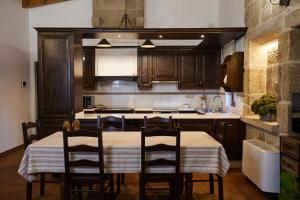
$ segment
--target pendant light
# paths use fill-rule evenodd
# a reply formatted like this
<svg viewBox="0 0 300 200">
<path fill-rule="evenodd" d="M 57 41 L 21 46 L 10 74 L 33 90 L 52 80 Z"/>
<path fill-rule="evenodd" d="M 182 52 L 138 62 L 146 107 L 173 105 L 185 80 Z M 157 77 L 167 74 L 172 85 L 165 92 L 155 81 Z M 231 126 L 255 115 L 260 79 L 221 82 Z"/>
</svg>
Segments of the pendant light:
<svg viewBox="0 0 300 200">
<path fill-rule="evenodd" d="M 96 45 L 99 47 L 103 48 L 107 48 L 111 47 L 111 44 L 105 39 L 101 39 L 101 41 Z"/>
<path fill-rule="evenodd" d="M 155 48 L 156 46 L 149 40 L 151 39 L 146 39 L 146 41 L 140 46 L 143 48 Z"/>
</svg>

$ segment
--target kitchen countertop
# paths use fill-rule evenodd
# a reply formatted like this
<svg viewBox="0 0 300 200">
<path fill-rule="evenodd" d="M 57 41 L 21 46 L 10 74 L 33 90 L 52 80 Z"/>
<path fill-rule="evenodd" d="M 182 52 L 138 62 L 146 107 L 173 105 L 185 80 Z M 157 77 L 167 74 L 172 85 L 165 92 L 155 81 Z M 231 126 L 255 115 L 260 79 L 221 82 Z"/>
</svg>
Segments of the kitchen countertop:
<svg viewBox="0 0 300 200">
<path fill-rule="evenodd" d="M 160 117 L 168 118 L 170 116 L 174 119 L 240 119 L 242 115 L 235 113 L 207 113 L 203 115 L 202 114 L 192 113 L 135 113 L 125 114 L 108 113 L 104 113 L 106 114 L 101 114 L 101 117 L 105 117 L 110 116 L 120 117 L 124 115 L 126 119 L 143 119 L 145 115 L 149 118 L 155 117 L 159 116 Z M 96 119 L 99 114 L 93 113 L 86 113 L 82 112 L 76 113 L 75 118 L 76 119 Z"/>
</svg>

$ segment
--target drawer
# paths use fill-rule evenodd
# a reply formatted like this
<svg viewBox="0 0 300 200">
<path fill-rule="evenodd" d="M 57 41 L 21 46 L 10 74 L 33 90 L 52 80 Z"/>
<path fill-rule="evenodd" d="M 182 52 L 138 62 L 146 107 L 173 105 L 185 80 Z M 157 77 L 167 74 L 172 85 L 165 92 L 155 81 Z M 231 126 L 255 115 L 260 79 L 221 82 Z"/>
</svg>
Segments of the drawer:
<svg viewBox="0 0 300 200">
<path fill-rule="evenodd" d="M 292 173 L 296 178 L 299 178 L 299 169 L 300 171 L 299 166 L 300 168 L 299 162 L 288 157 L 283 155 L 281 155 L 281 168 L 283 171 L 287 171 Z"/>
<path fill-rule="evenodd" d="M 281 140 L 281 153 L 292 158 L 296 160 L 300 160 L 299 157 L 299 155 L 300 145 L 298 140 L 288 137 L 282 137 Z"/>
</svg>

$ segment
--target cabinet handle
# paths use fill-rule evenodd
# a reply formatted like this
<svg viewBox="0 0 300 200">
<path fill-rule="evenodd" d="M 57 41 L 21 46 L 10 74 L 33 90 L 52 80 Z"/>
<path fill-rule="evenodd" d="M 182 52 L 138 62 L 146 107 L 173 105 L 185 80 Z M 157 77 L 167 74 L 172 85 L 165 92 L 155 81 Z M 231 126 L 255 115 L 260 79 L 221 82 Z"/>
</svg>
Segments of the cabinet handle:
<svg viewBox="0 0 300 200">
<path fill-rule="evenodd" d="M 200 85 L 202 85 L 202 81 L 200 81 Z"/>
</svg>

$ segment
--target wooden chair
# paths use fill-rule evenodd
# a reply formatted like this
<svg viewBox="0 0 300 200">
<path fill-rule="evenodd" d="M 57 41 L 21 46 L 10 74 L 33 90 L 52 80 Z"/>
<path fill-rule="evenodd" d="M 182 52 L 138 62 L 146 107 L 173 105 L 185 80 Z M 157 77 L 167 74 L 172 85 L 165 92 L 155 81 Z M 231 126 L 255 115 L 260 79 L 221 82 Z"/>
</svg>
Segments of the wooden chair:
<svg viewBox="0 0 300 200">
<path fill-rule="evenodd" d="M 172 129 L 168 129 L 156 128 L 150 129 L 142 128 L 141 137 L 141 162 L 140 185 L 140 200 L 145 200 L 146 196 L 146 183 L 161 182 L 169 183 L 169 188 L 166 188 L 170 191 L 171 199 L 178 199 L 180 191 L 180 128 Z M 157 144 L 150 146 L 146 146 L 146 138 L 152 137 L 157 137 L 159 136 L 165 136 L 174 137 L 176 141 L 174 145 L 161 144 Z M 175 159 L 171 160 L 163 158 L 159 158 L 154 160 L 147 160 L 147 154 L 155 153 L 156 152 L 169 152 L 175 154 Z M 152 173 L 148 171 L 157 167 L 166 167 L 175 169 L 173 173 Z"/>
<path fill-rule="evenodd" d="M 216 121 L 214 125 L 213 138 L 217 140 L 219 142 L 225 147 L 224 145 L 226 145 L 226 134 L 228 123 L 223 121 L 218 121 L 220 120 Z M 214 194 L 214 182 L 217 180 L 214 180 L 214 176 L 213 174 L 209 174 L 209 180 L 201 180 L 193 179 L 192 174 L 186 174 L 186 180 L 187 178 L 186 185 L 191 185 L 186 187 L 192 187 L 192 184 L 195 182 L 209 182 L 210 188 L 210 194 Z M 218 175 L 218 181 L 219 199 L 222 200 L 223 198 L 223 182 L 222 177 L 219 177 Z M 192 188 L 190 192 L 191 194 L 192 192 Z M 191 197 L 187 198 L 190 199 Z"/>
<path fill-rule="evenodd" d="M 125 117 L 123 114 L 122 118 L 114 117 L 115 116 L 110 116 L 102 118 L 99 115 L 97 118 L 97 126 L 98 130 L 100 128 L 104 131 L 112 132 L 113 131 L 125 131 Z M 123 174 L 117 174 L 117 192 L 119 195 L 121 188 L 121 181 L 124 186 L 125 184 L 125 175 Z"/>
<path fill-rule="evenodd" d="M 113 176 L 110 174 L 104 174 L 103 147 L 102 131 L 100 128 L 98 131 L 90 130 L 82 130 L 72 131 L 68 132 L 65 128 L 63 131 L 64 158 L 65 169 L 64 180 L 64 200 L 70 200 L 72 195 L 76 192 L 80 192 L 80 197 L 82 197 L 81 192 L 95 192 L 99 193 L 99 199 L 104 199 L 104 192 L 109 188 L 112 195 L 113 193 Z M 92 146 L 87 144 L 73 145 L 69 145 L 69 139 L 77 137 L 91 137 L 97 139 L 97 146 Z M 86 157 L 82 159 L 71 159 L 72 154 L 76 154 L 77 153 L 88 153 L 97 157 L 97 161 L 87 159 Z M 91 169 L 95 169 L 99 172 L 97 173 L 90 174 L 86 173 L 74 173 L 74 168 L 80 169 L 84 168 L 86 170 Z M 99 185 L 99 188 L 93 189 L 91 186 L 93 185 Z M 87 190 L 82 189 L 82 187 L 88 185 L 90 186 Z M 109 181 L 107 185 L 105 185 L 105 181 Z"/>
<path fill-rule="evenodd" d="M 147 116 L 144 116 L 144 127 L 149 128 L 153 128 L 158 127 L 167 129 L 171 129 L 174 128 L 173 121 L 171 116 L 168 117 L 170 118 L 155 117 L 151 118 L 147 118 Z"/>
<path fill-rule="evenodd" d="M 37 121 L 35 122 L 23 122 L 22 125 L 23 138 L 24 142 L 24 147 L 26 151 L 27 147 L 35 141 L 36 141 L 40 139 L 39 128 L 39 122 Z M 40 179 L 39 181 L 29 182 L 27 180 L 26 191 L 26 198 L 27 200 L 31 200 L 32 198 L 32 183 L 40 183 L 40 195 L 44 195 L 45 193 L 45 173 L 40 173 Z M 30 130 L 31 132 L 34 128 L 36 130 L 36 134 L 29 133 Z"/>
</svg>

